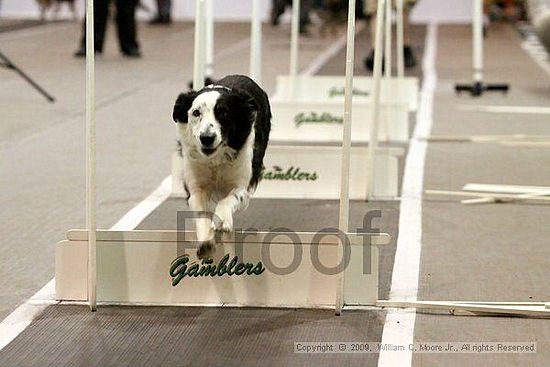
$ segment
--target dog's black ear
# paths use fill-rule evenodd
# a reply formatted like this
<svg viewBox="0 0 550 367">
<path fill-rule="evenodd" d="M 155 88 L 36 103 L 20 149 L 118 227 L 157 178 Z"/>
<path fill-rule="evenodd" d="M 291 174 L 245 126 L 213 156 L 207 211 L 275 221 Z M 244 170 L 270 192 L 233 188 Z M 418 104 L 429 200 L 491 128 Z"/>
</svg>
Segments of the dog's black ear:
<svg viewBox="0 0 550 367">
<path fill-rule="evenodd" d="M 175 103 L 173 110 L 173 118 L 174 122 L 179 123 L 188 123 L 188 112 L 192 105 L 192 104 L 198 93 L 194 91 L 191 91 L 186 93 L 181 93 L 178 97 Z"/>
<path fill-rule="evenodd" d="M 251 114 L 253 114 L 257 112 L 259 108 L 256 102 L 253 98 L 248 98 L 247 101 L 248 108 L 250 109 Z"/>
</svg>

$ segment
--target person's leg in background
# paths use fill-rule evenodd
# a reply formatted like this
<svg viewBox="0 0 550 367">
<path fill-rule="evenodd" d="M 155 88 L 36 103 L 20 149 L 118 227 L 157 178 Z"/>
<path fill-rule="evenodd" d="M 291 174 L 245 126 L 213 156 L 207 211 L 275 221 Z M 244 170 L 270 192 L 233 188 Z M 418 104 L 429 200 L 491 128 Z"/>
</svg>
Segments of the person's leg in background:
<svg viewBox="0 0 550 367">
<path fill-rule="evenodd" d="M 103 51 L 103 47 L 105 38 L 107 24 L 107 20 L 109 16 L 109 12 L 110 0 L 94 0 L 94 48 L 96 53 L 100 53 Z M 82 30 L 82 35 L 80 45 L 78 49 L 73 56 L 77 57 L 85 57 L 86 53 L 86 20 L 84 20 Z"/>
<path fill-rule="evenodd" d="M 299 26 L 301 34 L 307 34 L 307 28 L 311 21 L 309 16 L 311 11 L 314 6 L 314 0 L 300 0 L 300 24 Z M 272 0 L 271 19 L 271 24 L 275 26 L 279 25 L 281 15 L 286 11 L 287 6 L 292 8 L 292 0 Z"/>
<path fill-rule="evenodd" d="M 280 17 L 285 11 L 287 3 L 287 0 L 272 0 L 271 19 L 271 23 L 274 27 L 275 26 L 279 25 Z"/>
<path fill-rule="evenodd" d="M 156 1 L 157 5 L 157 16 L 150 21 L 150 24 L 156 25 L 169 24 L 171 23 L 171 13 L 172 1 L 170 0 L 158 0 Z"/>
<path fill-rule="evenodd" d="M 365 5 L 365 1 L 363 0 L 356 0 L 356 19 L 365 19 L 366 17 L 364 6 Z"/>
<path fill-rule="evenodd" d="M 137 30 L 135 16 L 136 9 L 138 4 L 138 0 L 116 0 L 116 17 L 117 29 L 121 53 L 126 56 L 131 57 L 140 57 L 139 45 L 137 41 Z"/>
<path fill-rule="evenodd" d="M 414 0 L 403 0 L 404 6 L 403 14 L 404 36 L 404 51 L 405 67 L 410 68 L 416 66 L 417 62 L 413 49 L 410 45 L 409 36 L 409 14 L 416 1 Z M 370 37 L 372 49 L 364 62 L 366 68 L 372 71 L 374 66 L 374 50 L 376 23 L 376 16 L 377 0 L 365 0 L 364 6 L 366 15 L 369 22 Z M 393 0 L 394 4 L 396 0 Z"/>
<path fill-rule="evenodd" d="M 310 13 L 312 11 L 314 4 L 313 0 L 301 0 L 300 5 L 300 22 L 299 20 L 300 26 L 299 24 L 300 30 L 300 34 L 308 34 L 308 26 L 311 24 Z"/>
</svg>

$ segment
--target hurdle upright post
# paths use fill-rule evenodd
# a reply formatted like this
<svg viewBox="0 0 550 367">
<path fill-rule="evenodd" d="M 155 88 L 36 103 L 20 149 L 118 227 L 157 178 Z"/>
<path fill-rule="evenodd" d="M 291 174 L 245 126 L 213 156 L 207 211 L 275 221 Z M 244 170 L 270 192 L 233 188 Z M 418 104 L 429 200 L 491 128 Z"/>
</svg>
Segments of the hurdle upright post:
<svg viewBox="0 0 550 367">
<path fill-rule="evenodd" d="M 400 79 L 404 78 L 404 24 L 404 19 L 403 0 L 396 0 L 396 32 L 397 40 L 396 45 L 397 71 L 397 75 Z"/>
<path fill-rule="evenodd" d="M 455 85 L 455 92 L 460 93 L 465 91 L 470 93 L 474 97 L 478 97 L 482 96 L 484 92 L 501 91 L 499 92 L 507 93 L 509 89 L 509 85 L 504 83 L 485 83 L 484 80 L 483 70 L 484 66 L 483 45 L 483 0 L 473 0 L 472 27 L 472 39 L 473 49 L 472 56 L 473 78 L 473 84 L 459 84 Z"/>
<path fill-rule="evenodd" d="M 294 78 L 298 75 L 298 57 L 299 35 L 299 30 L 300 4 L 300 0 L 293 0 L 292 5 L 291 31 L 290 68 L 289 75 Z"/>
<path fill-rule="evenodd" d="M 383 44 L 385 12 L 386 0 L 377 0 L 377 10 L 375 38 L 374 61 L 373 79 L 372 116 L 369 127 L 369 138 L 367 166 L 367 196 L 368 200 L 373 199 L 374 189 L 375 156 L 378 145 L 378 129 L 380 106 L 382 67 Z"/>
<path fill-rule="evenodd" d="M 97 307 L 97 282 L 96 223 L 96 146 L 95 119 L 95 58 L 94 35 L 94 0 L 88 0 L 86 8 L 86 111 L 85 115 L 86 125 L 86 223 L 88 244 L 87 279 L 87 299 L 91 311 L 96 311 Z"/>
<path fill-rule="evenodd" d="M 193 76 L 193 90 L 199 90 L 204 87 L 205 67 L 205 16 L 205 0 L 196 0 L 195 18 L 194 41 L 194 53 Z"/>
<path fill-rule="evenodd" d="M 483 80 L 483 0 L 473 0 L 473 13 L 472 30 L 473 44 L 473 76 L 474 82 L 479 82 L 480 84 Z"/>
<path fill-rule="evenodd" d="M 339 229 L 341 233 L 348 233 L 349 229 L 349 191 L 350 169 L 351 141 L 352 107 L 354 63 L 355 27 L 355 0 L 349 0 L 347 32 L 346 58 L 345 73 L 345 90 L 342 147 L 340 182 L 339 223 Z M 338 274 L 337 288 L 335 311 L 336 315 L 340 315 L 344 306 L 345 260 L 345 243 L 342 242 L 339 248 L 340 267 Z"/>
<path fill-rule="evenodd" d="M 251 78 L 261 85 L 262 79 L 262 33 L 261 4 L 261 0 L 253 0 L 252 5 L 251 35 L 251 43 L 249 73 Z"/>
<path fill-rule="evenodd" d="M 384 54 L 384 75 L 388 80 L 391 76 L 392 62 L 392 52 L 391 48 L 392 44 L 392 0 L 386 1 L 385 12 L 385 34 L 384 41 L 385 39 Z"/>
<path fill-rule="evenodd" d="M 213 0 L 205 0 L 205 12 L 204 16 L 205 20 L 205 37 L 206 41 L 205 60 L 204 71 L 206 77 L 213 77 L 214 73 L 214 21 L 213 4 Z"/>
</svg>

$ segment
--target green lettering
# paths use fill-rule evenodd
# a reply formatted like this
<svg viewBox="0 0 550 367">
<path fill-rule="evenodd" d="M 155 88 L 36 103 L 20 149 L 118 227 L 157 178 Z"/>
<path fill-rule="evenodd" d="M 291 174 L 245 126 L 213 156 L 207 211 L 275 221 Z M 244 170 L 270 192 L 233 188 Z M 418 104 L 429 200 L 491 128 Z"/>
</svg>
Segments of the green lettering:
<svg viewBox="0 0 550 367">
<path fill-rule="evenodd" d="M 263 273 L 265 270 L 261 261 L 257 263 L 253 270 L 253 272 L 255 275 L 259 275 Z"/>
<path fill-rule="evenodd" d="M 226 254 L 222 259 L 218 265 L 217 275 L 220 276 L 221 276 L 226 273 L 227 273 L 227 267 L 226 265 L 229 259 L 229 254 Z"/>
<path fill-rule="evenodd" d="M 242 275 L 246 269 L 245 270 L 245 265 L 242 263 L 238 263 L 236 266 L 235 273 L 234 271 L 235 275 Z"/>
</svg>

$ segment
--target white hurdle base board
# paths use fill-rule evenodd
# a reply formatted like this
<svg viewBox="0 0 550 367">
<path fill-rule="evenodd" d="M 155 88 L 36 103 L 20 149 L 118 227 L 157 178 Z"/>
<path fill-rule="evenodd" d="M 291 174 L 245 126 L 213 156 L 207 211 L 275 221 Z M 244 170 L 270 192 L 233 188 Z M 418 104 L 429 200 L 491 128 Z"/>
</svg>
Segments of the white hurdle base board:
<svg viewBox="0 0 550 367">
<path fill-rule="evenodd" d="M 319 199 L 335 200 L 340 198 L 340 183 L 341 147 L 332 145 L 288 145 L 271 142 L 264 158 L 265 171 L 254 195 L 255 198 Z M 376 149 L 373 198 L 382 200 L 387 199 L 392 200 L 399 196 L 399 159 L 404 153 L 404 149 L 397 147 L 380 147 Z M 350 200 L 367 200 L 367 168 L 368 146 L 352 146 L 351 152 L 350 175 Z M 182 182 L 182 167 L 181 158 L 175 152 L 172 158 L 172 192 L 174 196 L 182 197 L 186 195 Z"/>
<path fill-rule="evenodd" d="M 340 187 L 341 146 L 296 146 L 271 144 L 264 159 L 265 170 L 261 181 L 254 196 L 260 198 L 294 198 L 317 199 L 339 199 Z M 398 196 L 399 168 L 399 159 L 404 153 L 404 149 L 392 147 L 393 148 L 377 148 L 375 160 L 374 190 L 373 196 L 379 199 L 392 199 Z M 350 175 L 350 200 L 367 200 L 367 168 L 368 146 L 353 146 L 351 150 Z"/>
<path fill-rule="evenodd" d="M 242 248 L 243 262 L 256 265 L 261 260 L 265 270 L 260 274 L 184 277 L 173 287 L 170 268 L 173 261 L 184 253 L 189 255 L 189 265 L 197 261 L 195 254 L 196 245 L 191 242 L 177 242 L 151 236 L 156 231 L 132 231 L 133 236 L 108 236 L 111 231 L 100 231 L 98 235 L 97 249 L 98 301 L 105 303 L 123 303 L 177 305 L 280 307 L 329 308 L 335 307 L 338 275 L 322 273 L 313 266 L 310 252 L 314 249 L 324 267 L 335 267 L 339 260 L 337 238 L 330 235 L 325 237 L 322 242 L 313 245 L 311 234 L 297 234 L 302 240 L 302 246 L 295 246 L 287 240 L 269 245 L 262 242 L 266 235 L 248 235 Z M 71 231 L 67 239 L 56 244 L 56 298 L 60 300 L 86 301 L 87 291 L 86 270 L 88 247 L 85 231 Z M 351 260 L 345 272 L 344 302 L 348 305 L 375 305 L 378 295 L 378 250 L 376 246 L 363 246 L 363 237 L 350 235 Z M 281 268 L 287 267 L 296 259 L 295 252 L 302 252 L 302 257 L 294 271 L 284 275 L 276 274 L 267 263 L 268 261 Z M 236 253 L 234 243 L 225 243 L 217 248 L 214 258 L 214 264 L 218 264 L 225 254 L 229 254 L 231 259 Z M 372 244 L 385 244 L 389 242 L 388 234 L 371 235 Z M 372 269 L 363 269 L 363 261 Z M 265 253 L 267 249 L 270 253 L 269 258 Z"/>
</svg>

